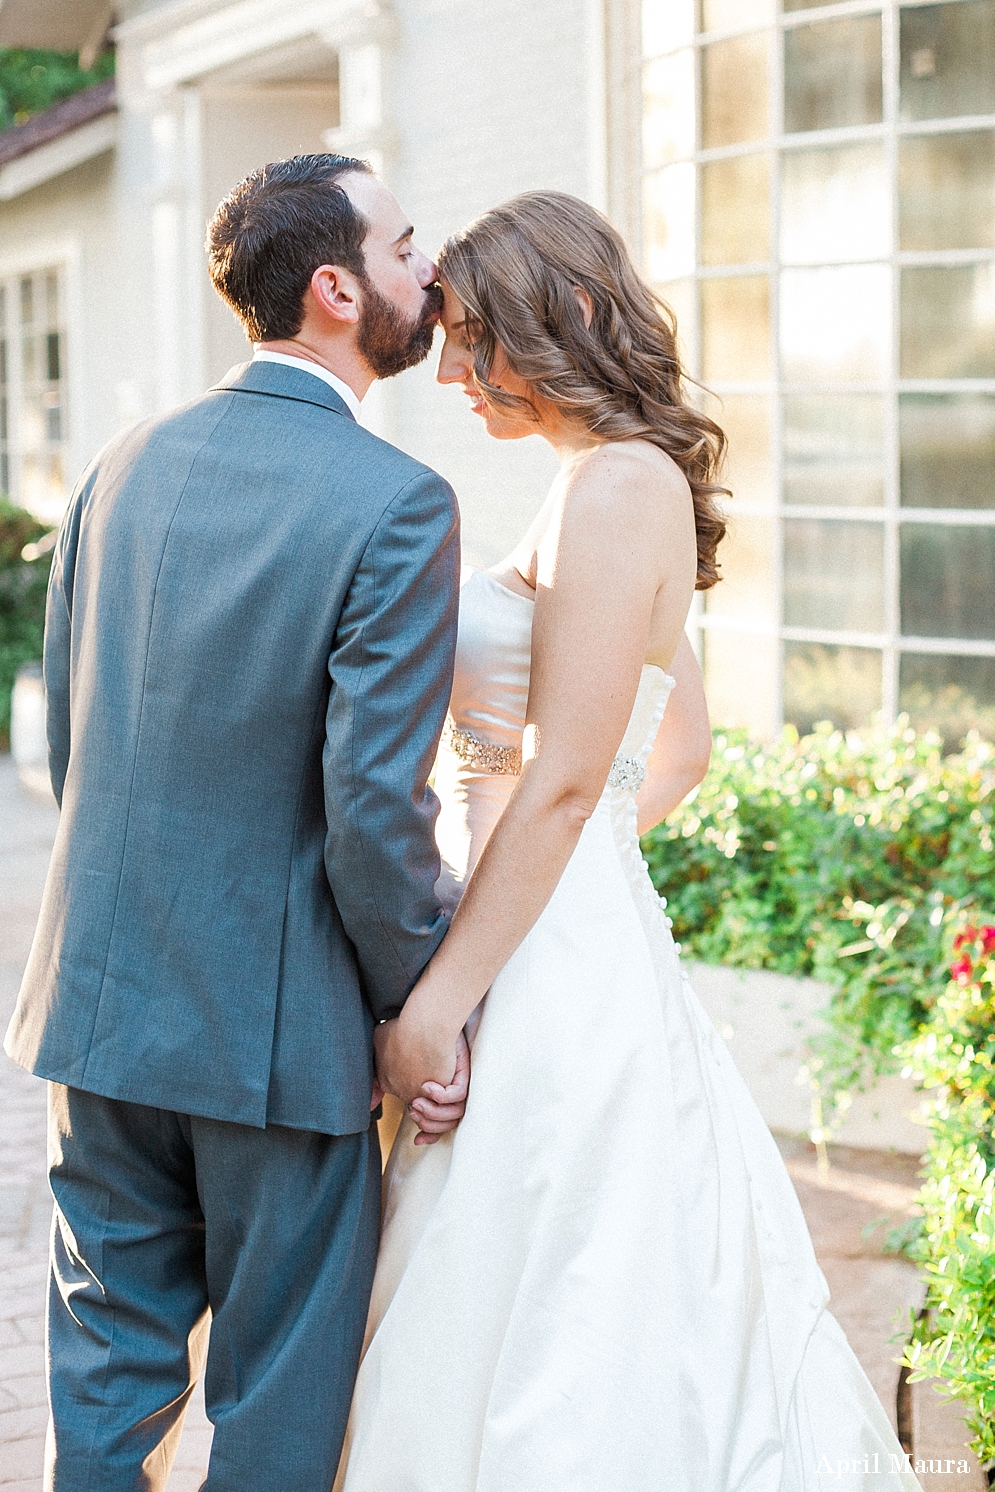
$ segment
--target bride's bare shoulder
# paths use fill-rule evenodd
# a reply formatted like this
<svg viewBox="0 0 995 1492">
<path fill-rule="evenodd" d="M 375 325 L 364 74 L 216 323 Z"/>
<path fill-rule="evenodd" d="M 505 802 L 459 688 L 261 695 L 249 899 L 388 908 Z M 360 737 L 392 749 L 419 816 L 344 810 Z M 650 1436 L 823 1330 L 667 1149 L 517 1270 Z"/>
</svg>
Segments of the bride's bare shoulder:
<svg viewBox="0 0 995 1492">
<path fill-rule="evenodd" d="M 646 439 L 633 439 L 604 443 L 577 456 L 565 472 L 562 488 L 564 508 L 587 512 L 600 511 L 618 520 L 629 514 L 635 519 L 646 518 L 647 511 L 661 513 L 689 503 L 690 491 L 686 478 L 678 465 L 666 452 Z"/>
</svg>

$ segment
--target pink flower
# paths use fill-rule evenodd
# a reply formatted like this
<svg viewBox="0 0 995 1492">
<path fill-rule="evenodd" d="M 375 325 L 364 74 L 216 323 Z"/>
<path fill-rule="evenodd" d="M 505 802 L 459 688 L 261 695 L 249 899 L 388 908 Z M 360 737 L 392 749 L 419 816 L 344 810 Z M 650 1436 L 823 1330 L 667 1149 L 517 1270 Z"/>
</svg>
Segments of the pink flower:
<svg viewBox="0 0 995 1492">
<path fill-rule="evenodd" d="M 982 952 L 986 954 L 992 953 L 995 949 L 995 926 L 989 925 L 980 929 L 981 944 Z"/>
<path fill-rule="evenodd" d="M 977 941 L 979 931 L 976 925 L 969 923 L 960 933 L 955 936 L 953 943 L 954 952 L 959 952 L 961 948 L 967 945 L 972 945 Z"/>
<path fill-rule="evenodd" d="M 973 971 L 973 963 L 969 955 L 965 954 L 953 961 L 950 967 L 950 973 L 958 983 L 965 984 L 969 982 Z"/>
</svg>

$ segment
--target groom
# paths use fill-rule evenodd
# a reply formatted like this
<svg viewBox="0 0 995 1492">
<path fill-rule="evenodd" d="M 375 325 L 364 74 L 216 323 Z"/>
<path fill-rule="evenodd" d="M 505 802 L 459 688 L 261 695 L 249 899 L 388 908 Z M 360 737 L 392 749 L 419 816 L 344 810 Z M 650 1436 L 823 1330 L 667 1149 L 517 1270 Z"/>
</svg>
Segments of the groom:
<svg viewBox="0 0 995 1492">
<path fill-rule="evenodd" d="M 369 384 L 427 356 L 440 304 L 435 267 L 417 248 L 398 204 L 361 161 L 326 155 L 288 159 L 253 173 L 218 209 L 208 231 L 212 280 L 259 350 L 200 400 L 113 440 L 81 478 L 59 537 L 51 580 L 45 653 L 51 774 L 62 814 L 38 931 L 5 1048 L 17 1063 L 50 1081 L 50 1175 L 55 1198 L 48 1332 L 52 1419 L 45 1486 L 57 1492 L 160 1492 L 167 1477 L 212 1312 L 204 1389 L 215 1429 L 208 1492 L 328 1492 L 334 1477 L 364 1330 L 379 1231 L 380 1181 L 371 1039 L 374 1022 L 395 1016 L 447 928 L 436 894 L 435 800 L 427 784 L 450 693 L 456 629 L 459 529 L 454 494 L 439 476 L 361 428 L 355 417 Z M 464 1064 L 436 1111 L 436 1130 L 459 1119 L 467 1089 Z"/>
</svg>

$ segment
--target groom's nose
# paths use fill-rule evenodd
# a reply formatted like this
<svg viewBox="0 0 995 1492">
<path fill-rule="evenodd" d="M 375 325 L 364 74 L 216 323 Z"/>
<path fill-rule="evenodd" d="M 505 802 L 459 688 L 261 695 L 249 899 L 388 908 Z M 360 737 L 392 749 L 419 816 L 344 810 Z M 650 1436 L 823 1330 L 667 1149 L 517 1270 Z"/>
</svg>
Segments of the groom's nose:
<svg viewBox="0 0 995 1492">
<path fill-rule="evenodd" d="M 418 275 L 419 284 L 424 288 L 437 282 L 439 277 L 438 266 L 424 254 L 422 254 Z"/>
</svg>

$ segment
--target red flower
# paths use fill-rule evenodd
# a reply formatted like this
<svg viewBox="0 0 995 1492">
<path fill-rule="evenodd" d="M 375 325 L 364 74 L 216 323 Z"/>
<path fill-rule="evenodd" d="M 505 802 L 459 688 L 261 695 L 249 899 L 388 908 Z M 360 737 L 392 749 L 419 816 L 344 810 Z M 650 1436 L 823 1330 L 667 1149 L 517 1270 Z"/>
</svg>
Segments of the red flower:
<svg viewBox="0 0 995 1492">
<path fill-rule="evenodd" d="M 965 984 L 969 982 L 973 969 L 973 963 L 970 957 L 965 954 L 953 961 L 950 967 L 950 973 L 958 983 Z"/>
<path fill-rule="evenodd" d="M 954 937 L 953 948 L 955 952 L 967 945 L 972 945 L 977 941 L 979 931 L 976 925 L 970 924 Z"/>
<path fill-rule="evenodd" d="M 982 952 L 986 954 L 992 953 L 995 949 L 995 926 L 989 925 L 984 927 L 980 931 Z"/>
</svg>

